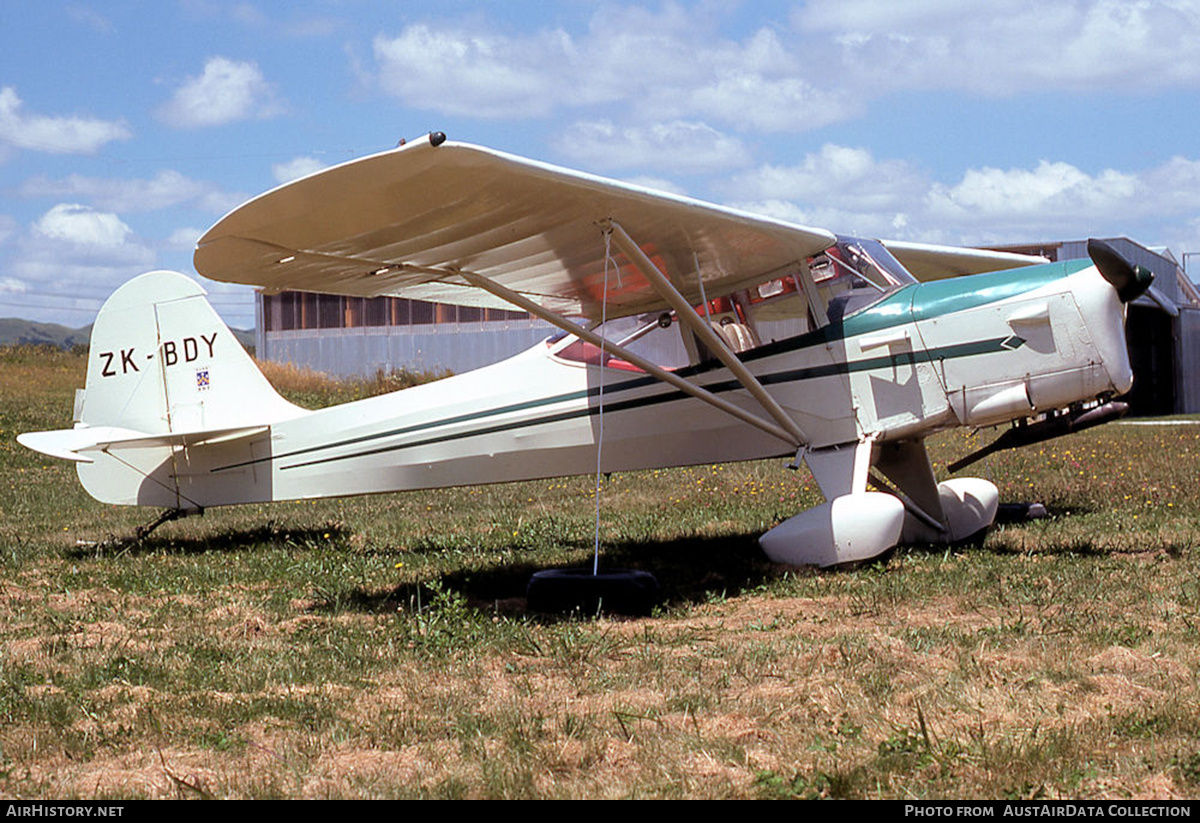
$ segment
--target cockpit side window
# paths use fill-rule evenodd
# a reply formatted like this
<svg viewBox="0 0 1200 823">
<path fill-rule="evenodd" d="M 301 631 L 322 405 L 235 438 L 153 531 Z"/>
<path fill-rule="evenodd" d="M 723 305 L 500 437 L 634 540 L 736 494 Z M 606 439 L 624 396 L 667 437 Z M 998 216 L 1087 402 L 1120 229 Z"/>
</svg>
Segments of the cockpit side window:
<svg viewBox="0 0 1200 823">
<path fill-rule="evenodd" d="M 672 312 L 662 312 L 614 319 L 592 330 L 607 339 L 667 370 L 673 370 L 689 364 L 689 356 L 681 338 L 679 325 Z M 563 360 L 591 365 L 602 364 L 611 368 L 629 371 L 641 370 L 606 349 L 602 355 L 598 346 L 576 338 L 555 338 L 551 342 L 553 356 Z"/>
<path fill-rule="evenodd" d="M 839 236 L 836 243 L 820 254 L 793 267 L 776 271 L 773 278 L 749 289 L 715 298 L 695 307 L 696 312 L 735 354 L 752 350 L 762 345 L 797 337 L 866 309 L 897 289 L 917 281 L 879 241 Z M 715 359 L 695 334 L 671 312 L 619 318 L 594 329 L 614 343 L 668 370 Z M 635 371 L 640 369 L 610 351 L 601 352 L 598 347 L 575 338 L 552 341 L 552 355 L 565 361 Z"/>
</svg>

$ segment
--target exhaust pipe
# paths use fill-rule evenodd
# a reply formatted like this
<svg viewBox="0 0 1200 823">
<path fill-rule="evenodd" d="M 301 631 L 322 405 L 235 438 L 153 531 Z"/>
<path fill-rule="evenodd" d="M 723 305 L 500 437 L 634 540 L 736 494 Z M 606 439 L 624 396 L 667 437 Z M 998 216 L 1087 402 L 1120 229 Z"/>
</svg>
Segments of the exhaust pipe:
<svg viewBox="0 0 1200 823">
<path fill-rule="evenodd" d="M 990 444 L 949 465 L 949 472 L 955 473 L 969 465 L 995 452 L 1029 445 L 1091 428 L 1124 416 L 1128 410 L 1128 403 L 1113 401 L 1091 409 L 1079 410 L 1027 425 L 1013 427 L 1006 431 Z"/>
</svg>

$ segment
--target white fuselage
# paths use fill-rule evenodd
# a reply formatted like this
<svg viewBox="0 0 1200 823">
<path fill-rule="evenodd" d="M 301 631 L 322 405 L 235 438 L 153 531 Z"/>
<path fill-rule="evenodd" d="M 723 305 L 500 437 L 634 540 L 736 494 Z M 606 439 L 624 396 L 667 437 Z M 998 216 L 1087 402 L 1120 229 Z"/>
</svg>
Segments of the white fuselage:
<svg viewBox="0 0 1200 823">
<path fill-rule="evenodd" d="M 444 380 L 275 422 L 259 434 L 198 445 L 123 450 L 121 464 L 146 476 L 135 495 L 109 501 L 179 507 L 336 496 L 530 479 L 595 472 L 603 403 L 602 471 L 616 471 L 752 459 L 793 453 L 795 448 L 641 372 L 569 361 L 555 355 L 564 345 L 545 343 L 501 363 Z M 1132 378 L 1123 338 L 1123 307 L 1112 289 L 1090 265 L 1057 265 L 908 286 L 840 323 L 744 353 L 743 361 L 817 448 L 875 438 L 876 442 L 917 438 L 957 425 L 989 425 L 1128 390 Z M 682 376 L 754 413 L 759 405 L 720 363 L 678 370 Z M 101 472 L 122 470 L 107 459 L 78 467 L 89 492 L 114 484 L 99 482 Z"/>
</svg>

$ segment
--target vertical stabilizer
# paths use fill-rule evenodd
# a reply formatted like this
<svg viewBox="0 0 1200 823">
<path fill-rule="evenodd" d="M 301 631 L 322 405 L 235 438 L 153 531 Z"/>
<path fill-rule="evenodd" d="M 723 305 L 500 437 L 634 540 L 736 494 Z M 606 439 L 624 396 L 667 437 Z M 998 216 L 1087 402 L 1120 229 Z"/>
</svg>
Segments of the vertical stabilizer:
<svg viewBox="0 0 1200 823">
<path fill-rule="evenodd" d="M 195 282 L 177 272 L 157 271 L 136 277 L 114 292 L 101 308 L 92 331 L 86 386 L 76 397 L 73 429 L 22 434 L 17 440 L 31 449 L 76 462 L 80 481 L 94 498 L 108 503 L 190 509 L 220 504 L 271 499 L 269 472 L 246 470 L 215 479 L 204 468 L 205 460 L 220 457 L 228 462 L 252 459 L 268 452 L 272 424 L 307 413 L 279 397 L 205 298 L 205 293 Z"/>
<path fill-rule="evenodd" d="M 157 271 L 138 276 L 115 291 L 102 307 L 92 331 L 86 387 L 77 420 L 88 427 L 108 426 L 151 434 L 200 432 L 268 424 L 303 413 L 278 395 L 207 301 L 204 290 L 189 278 L 175 272 Z"/>
</svg>

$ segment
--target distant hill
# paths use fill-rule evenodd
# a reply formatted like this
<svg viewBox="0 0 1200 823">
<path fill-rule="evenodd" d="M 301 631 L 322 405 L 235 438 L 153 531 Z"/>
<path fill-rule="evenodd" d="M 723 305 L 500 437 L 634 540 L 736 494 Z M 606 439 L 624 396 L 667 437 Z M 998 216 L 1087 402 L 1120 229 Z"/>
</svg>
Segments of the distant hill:
<svg viewBox="0 0 1200 823">
<path fill-rule="evenodd" d="M 0 346 L 15 345 L 48 345 L 65 349 L 69 349 L 77 345 L 88 345 L 91 332 L 91 325 L 76 330 L 54 323 L 42 323 L 14 318 L 0 318 Z M 243 346 L 253 353 L 255 342 L 255 334 L 253 330 L 231 329 L 235 336 Z"/>
<path fill-rule="evenodd" d="M 76 345 L 88 345 L 91 331 L 91 325 L 80 329 L 74 329 L 58 324 L 37 322 L 13 318 L 0 318 L 0 345 L 49 345 L 65 349 L 69 349 Z"/>
</svg>

